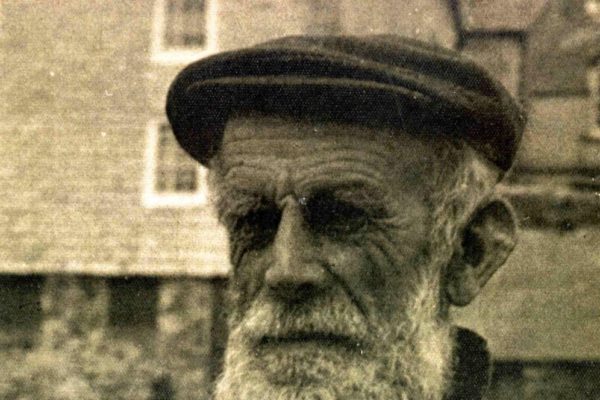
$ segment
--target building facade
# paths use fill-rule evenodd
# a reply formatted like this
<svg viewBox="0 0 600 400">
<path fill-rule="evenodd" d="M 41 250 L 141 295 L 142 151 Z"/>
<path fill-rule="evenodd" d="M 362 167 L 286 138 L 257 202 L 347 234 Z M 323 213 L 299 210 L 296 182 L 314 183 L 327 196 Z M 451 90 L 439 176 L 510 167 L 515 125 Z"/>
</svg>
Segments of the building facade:
<svg viewBox="0 0 600 400">
<path fill-rule="evenodd" d="M 491 70 L 530 110 L 530 121 L 518 163 L 503 190 L 513 199 L 522 222 L 521 242 L 512 258 L 475 303 L 455 313 L 460 321 L 485 335 L 498 362 L 492 398 L 545 398 L 546 381 L 559 382 L 558 397 L 565 386 L 574 399 L 597 393 L 600 353 L 598 306 L 600 302 L 600 256 L 594 250 L 600 239 L 600 198 L 598 194 L 600 147 L 597 137 L 599 106 L 596 8 L 597 0 L 472 1 L 468 0 L 373 1 L 275 0 L 168 0 L 107 2 L 99 0 L 7 1 L 0 3 L 0 159 L 0 186 L 4 195 L 0 199 L 0 331 L 5 357 L 36 376 L 60 393 L 78 393 L 72 398 L 100 398 L 107 393 L 124 393 L 122 398 L 207 398 L 219 366 L 225 338 L 224 291 L 228 270 L 227 243 L 211 209 L 203 170 L 176 146 L 163 111 L 168 85 L 183 66 L 201 57 L 291 34 L 363 34 L 396 33 L 459 49 Z M 39 360 L 50 358 L 64 362 L 66 372 L 60 372 Z M 573 26 L 584 32 L 565 43 L 557 42 Z M 0 379 L 0 389 L 14 385 L 19 376 Z M 567 55 L 557 59 L 551 54 L 562 45 Z M 115 367 L 98 372 L 99 361 Z M 138 388 L 136 397 L 126 391 Z"/>
</svg>

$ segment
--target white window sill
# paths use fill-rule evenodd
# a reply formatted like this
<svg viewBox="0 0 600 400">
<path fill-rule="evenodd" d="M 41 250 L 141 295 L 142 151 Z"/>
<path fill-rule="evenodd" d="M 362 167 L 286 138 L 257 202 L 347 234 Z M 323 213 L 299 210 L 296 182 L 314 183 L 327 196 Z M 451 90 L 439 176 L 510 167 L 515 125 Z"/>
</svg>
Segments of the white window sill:
<svg viewBox="0 0 600 400">
<path fill-rule="evenodd" d="M 184 50 L 166 50 L 153 52 L 151 58 L 152 62 L 159 64 L 168 65 L 188 64 L 190 63 L 211 55 L 215 53 L 215 50 L 211 49 L 186 49 Z"/>
<path fill-rule="evenodd" d="M 152 209 L 161 208 L 184 208 L 201 207 L 207 205 L 207 196 L 203 193 L 192 194 L 174 193 L 167 193 L 163 194 L 151 193 L 145 193 L 142 197 L 142 205 L 146 208 Z"/>
</svg>

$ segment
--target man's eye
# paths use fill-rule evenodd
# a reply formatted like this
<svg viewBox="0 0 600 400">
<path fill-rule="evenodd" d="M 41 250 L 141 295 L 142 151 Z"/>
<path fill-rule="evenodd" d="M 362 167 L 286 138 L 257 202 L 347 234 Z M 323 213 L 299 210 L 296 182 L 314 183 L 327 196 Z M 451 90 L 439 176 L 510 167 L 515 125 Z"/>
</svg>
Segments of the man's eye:
<svg viewBox="0 0 600 400">
<path fill-rule="evenodd" d="M 309 201 L 306 208 L 306 217 L 308 224 L 317 232 L 332 236 L 353 234 L 359 232 L 368 225 L 368 216 L 365 210 L 345 202 L 337 200 L 331 195 L 318 195 Z"/>
<path fill-rule="evenodd" d="M 265 246 L 272 241 L 277 231 L 281 217 L 281 212 L 275 207 L 270 207 L 264 206 L 251 211 L 237 220 L 233 228 L 234 234 L 250 248 L 260 248 Z"/>
</svg>

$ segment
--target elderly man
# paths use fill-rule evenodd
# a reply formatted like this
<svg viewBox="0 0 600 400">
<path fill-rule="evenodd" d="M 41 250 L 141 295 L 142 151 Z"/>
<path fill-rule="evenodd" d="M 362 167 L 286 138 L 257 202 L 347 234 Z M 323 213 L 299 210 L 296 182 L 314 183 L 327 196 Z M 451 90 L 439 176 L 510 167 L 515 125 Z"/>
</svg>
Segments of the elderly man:
<svg viewBox="0 0 600 400">
<path fill-rule="evenodd" d="M 278 39 L 247 49 L 219 54 L 187 66 L 172 83 L 167 102 L 167 114 L 181 147 L 210 170 L 210 182 L 220 220 L 228 230 L 232 263 L 230 329 L 223 374 L 216 389 L 216 399 L 480 399 L 488 378 L 485 342 L 472 332 L 451 326 L 448 315 L 450 305 L 467 305 L 506 259 L 515 244 L 515 220 L 509 206 L 494 193 L 494 187 L 512 163 L 525 119 L 506 91 L 477 66 L 455 52 L 394 36 L 352 37 L 299 37 Z"/>
</svg>

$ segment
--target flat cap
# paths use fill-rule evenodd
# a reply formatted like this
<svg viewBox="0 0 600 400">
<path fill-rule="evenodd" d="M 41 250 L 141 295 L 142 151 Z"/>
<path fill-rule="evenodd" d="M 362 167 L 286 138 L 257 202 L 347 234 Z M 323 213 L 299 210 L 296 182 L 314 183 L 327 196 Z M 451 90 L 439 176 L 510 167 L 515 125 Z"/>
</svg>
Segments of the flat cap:
<svg viewBox="0 0 600 400">
<path fill-rule="evenodd" d="M 216 54 L 191 64 L 181 71 L 172 83 L 167 96 L 166 112 L 179 144 L 193 157 L 206 166 L 218 150 L 227 118 L 232 112 L 257 111 L 324 116 L 328 118 L 345 119 L 359 123 L 386 123 L 411 131 L 425 131 L 461 138 L 505 172 L 511 166 L 525 125 L 525 115 L 511 95 L 482 68 L 457 52 L 394 35 L 361 36 L 291 36 L 267 42 L 250 48 Z"/>
</svg>

